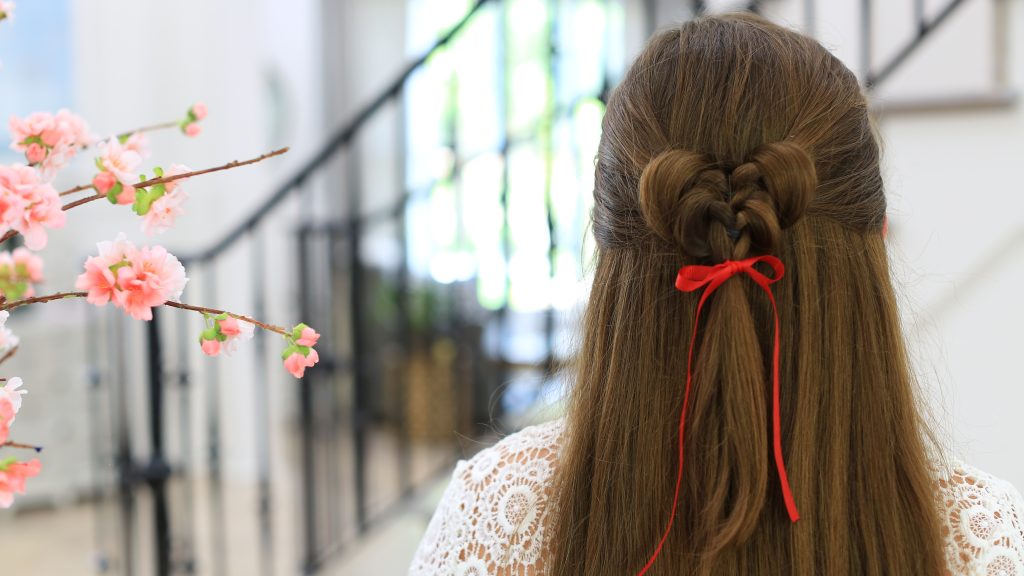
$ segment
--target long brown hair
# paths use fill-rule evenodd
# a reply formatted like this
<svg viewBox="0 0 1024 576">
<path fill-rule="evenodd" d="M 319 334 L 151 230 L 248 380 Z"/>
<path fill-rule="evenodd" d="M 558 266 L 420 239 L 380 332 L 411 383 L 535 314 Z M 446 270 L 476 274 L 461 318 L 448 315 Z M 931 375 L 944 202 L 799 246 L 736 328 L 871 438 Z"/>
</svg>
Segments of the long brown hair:
<svg viewBox="0 0 1024 576">
<path fill-rule="evenodd" d="M 599 249 L 553 496 L 556 500 L 551 573 L 559 576 L 636 574 L 651 555 L 668 520 L 678 462 L 676 447 L 688 348 L 698 295 L 679 293 L 672 284 L 680 267 L 772 253 L 786 264 L 785 278 L 773 285 L 781 322 L 781 410 L 786 465 L 802 519 L 789 522 L 772 462 L 770 423 L 770 364 L 774 320 L 765 293 L 742 275 L 728 281 L 709 299 L 700 322 L 685 440 L 686 465 L 676 523 L 650 574 L 930 575 L 944 572 L 944 555 L 930 463 L 933 446 L 907 360 L 881 232 L 886 210 L 877 143 L 864 96 L 853 73 L 814 40 L 749 14 L 696 19 L 654 36 L 609 99 L 597 161 L 593 229 Z"/>
</svg>

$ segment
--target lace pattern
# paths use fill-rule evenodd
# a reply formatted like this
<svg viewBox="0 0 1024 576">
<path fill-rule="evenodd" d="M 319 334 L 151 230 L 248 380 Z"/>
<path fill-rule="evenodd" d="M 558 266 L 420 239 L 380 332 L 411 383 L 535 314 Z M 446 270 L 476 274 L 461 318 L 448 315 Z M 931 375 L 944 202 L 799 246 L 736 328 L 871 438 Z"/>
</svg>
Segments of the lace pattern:
<svg viewBox="0 0 1024 576">
<path fill-rule="evenodd" d="M 560 447 L 562 421 L 558 420 L 543 425 L 530 427 L 511 435 L 467 461 L 459 461 L 452 480 L 431 520 L 410 568 L 409 576 L 503 576 L 507 575 L 540 576 L 545 575 L 548 547 L 544 537 L 555 503 L 546 498 Z M 965 464 L 958 463 L 945 473 L 936 472 L 936 502 L 945 521 L 944 534 L 949 575 L 1024 576 L 1024 499 L 1012 485 Z"/>
</svg>

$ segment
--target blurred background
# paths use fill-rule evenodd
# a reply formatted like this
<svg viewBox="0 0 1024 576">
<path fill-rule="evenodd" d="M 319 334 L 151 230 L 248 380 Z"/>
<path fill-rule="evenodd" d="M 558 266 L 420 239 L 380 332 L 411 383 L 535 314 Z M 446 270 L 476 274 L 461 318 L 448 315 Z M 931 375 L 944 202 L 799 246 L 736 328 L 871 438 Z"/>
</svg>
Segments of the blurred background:
<svg viewBox="0 0 1024 576">
<path fill-rule="evenodd" d="M 605 97 L 652 32 L 706 11 L 751 10 L 817 37 L 857 73 L 870 96 L 884 143 L 893 265 L 917 372 L 939 429 L 955 454 L 1024 488 L 1021 348 L 1024 317 L 1024 191 L 1015 171 L 1024 158 L 1024 0 L 769 0 L 745 2 L 662 0 L 199 0 L 19 0 L 14 21 L 0 24 L 0 116 L 72 108 L 100 136 L 179 117 L 196 100 L 210 106 L 203 134 L 193 141 L 174 131 L 152 135 L 150 162 L 201 168 L 291 145 L 286 157 L 188 182 L 191 199 L 174 229 L 156 240 L 184 260 L 190 277 L 184 301 L 229 309 L 290 326 L 302 319 L 322 332 L 319 365 L 297 382 L 279 365 L 277 336 L 262 334 L 232 358 L 206 358 L 195 343 L 202 319 L 166 308 L 148 325 L 80 302 L 59 302 L 16 311 L 8 324 L 23 341 L 4 373 L 23 377 L 30 392 L 18 420 L 17 439 L 45 445 L 42 473 L 10 510 L 0 511 L 0 559 L 5 574 L 319 574 L 403 574 L 455 462 L 525 425 L 560 416 L 561 368 L 571 353 L 594 247 L 588 231 L 594 161 Z M 70 288 L 95 243 L 124 230 L 135 242 L 146 242 L 131 211 L 96 202 L 75 211 L 44 252 L 48 292 Z M 57 188 L 89 181 L 94 172 L 87 157 L 62 173 Z M 18 155 L 3 147 L 0 163 L 16 163 Z"/>
</svg>

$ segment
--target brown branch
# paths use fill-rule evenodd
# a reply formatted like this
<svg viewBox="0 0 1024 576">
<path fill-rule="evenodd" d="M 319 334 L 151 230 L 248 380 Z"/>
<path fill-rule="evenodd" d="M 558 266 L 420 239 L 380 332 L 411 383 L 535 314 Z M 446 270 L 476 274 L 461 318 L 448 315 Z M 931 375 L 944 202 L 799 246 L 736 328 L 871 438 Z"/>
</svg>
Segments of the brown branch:
<svg viewBox="0 0 1024 576">
<path fill-rule="evenodd" d="M 87 149 L 96 144 L 110 140 L 112 138 L 117 138 L 119 139 L 129 137 L 136 133 L 157 131 L 158 130 L 170 128 L 174 128 L 179 126 L 180 121 L 171 121 L 142 127 L 129 131 L 118 133 L 110 137 L 99 139 L 89 144 L 83 145 L 78 147 L 79 150 Z"/>
<path fill-rule="evenodd" d="M 30 449 L 36 451 L 37 453 L 42 451 L 43 447 L 29 444 L 22 443 L 11 441 L 7 441 L 0 445 L 0 447 L 6 447 L 20 449 Z"/>
<path fill-rule="evenodd" d="M 178 127 L 181 121 L 169 121 L 166 122 L 138 128 L 134 130 L 119 133 L 114 136 L 120 139 L 120 138 L 129 137 L 136 133 L 157 131 L 158 130 Z"/>
<path fill-rule="evenodd" d="M 174 301 L 167 301 L 162 305 L 185 310 L 215 315 L 225 314 L 236 319 L 250 323 L 263 329 L 283 335 L 290 335 L 291 331 L 283 327 L 263 322 L 247 316 L 223 310 L 192 305 Z M 88 292 L 65 292 L 13 301 L 0 305 L 0 310 L 9 310 L 26 305 L 42 303 L 63 299 L 82 298 L 87 296 Z"/>
<path fill-rule="evenodd" d="M 35 297 L 6 302 L 0 306 L 0 311 L 14 309 L 26 305 L 49 302 L 54 300 L 78 298 L 83 298 L 87 296 L 88 292 L 65 292 L 63 293 L 57 293 L 44 296 Z"/>
<path fill-rule="evenodd" d="M 262 322 L 250 317 L 222 310 L 191 305 L 174 301 L 167 301 L 163 305 L 181 309 L 215 315 L 226 314 L 235 319 L 247 322 L 266 330 L 287 336 L 292 332 L 282 327 Z"/>
<path fill-rule="evenodd" d="M 281 155 L 289 151 L 288 146 L 245 161 L 233 161 L 220 166 L 190 172 L 146 180 L 133 185 L 137 189 L 143 188 L 192 177 L 235 168 L 257 163 L 270 158 Z M 97 194 L 78 199 L 63 206 L 62 210 L 66 211 L 84 204 L 106 198 L 106 194 Z M 18 231 L 11 229 L 0 238 L 0 244 L 17 235 Z M 69 194 L 90 188 L 91 184 L 74 188 L 64 191 L 61 195 Z"/>
<path fill-rule="evenodd" d="M 5 362 L 16 354 L 18 349 L 17 345 L 10 349 L 10 350 L 0 358 L 0 364 Z"/>
<path fill-rule="evenodd" d="M 161 184 L 215 172 L 231 169 L 260 162 L 266 159 L 286 153 L 290 149 L 286 147 L 262 155 L 255 158 L 243 161 L 233 161 L 220 166 L 179 174 L 149 179 L 132 185 L 136 189 L 146 188 L 157 184 Z M 106 198 L 106 194 L 98 194 L 77 200 L 63 206 L 62 210 L 66 211 L 86 203 L 94 201 L 99 199 Z"/>
<path fill-rule="evenodd" d="M 95 188 L 91 183 L 87 185 L 80 185 L 70 189 L 64 191 L 59 193 L 59 196 L 64 196 L 76 193 L 82 191 Z"/>
</svg>

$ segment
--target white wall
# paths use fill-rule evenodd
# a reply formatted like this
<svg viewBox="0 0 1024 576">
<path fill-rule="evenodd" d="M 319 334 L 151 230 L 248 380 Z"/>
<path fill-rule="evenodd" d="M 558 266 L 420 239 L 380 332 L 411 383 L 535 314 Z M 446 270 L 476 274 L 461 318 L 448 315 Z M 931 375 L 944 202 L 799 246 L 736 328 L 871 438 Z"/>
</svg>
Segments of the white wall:
<svg viewBox="0 0 1024 576">
<path fill-rule="evenodd" d="M 200 137 L 191 140 L 173 129 L 151 135 L 152 154 L 143 167 L 181 163 L 197 169 L 253 157 L 276 147 L 292 146 L 289 155 L 254 166 L 195 179 L 185 185 L 191 197 L 176 227 L 164 235 L 148 238 L 140 232 L 140 220 L 127 209 L 99 202 L 70 211 L 66 228 L 52 233 L 44 257 L 47 281 L 40 291 L 70 290 L 86 256 L 95 251 L 95 243 L 125 231 L 136 243 L 163 244 L 176 254 L 187 255 L 221 237 L 315 150 L 324 139 L 322 73 L 318 0 L 288 2 L 239 0 L 161 2 L 156 0 L 78 0 L 72 2 L 74 111 L 85 118 L 96 135 L 106 135 L 148 124 L 180 118 L 193 102 L 206 101 L 210 110 Z M 91 483 L 87 429 L 87 359 L 86 303 L 53 303 L 14 317 L 9 325 L 22 337 L 22 348 L 8 368 L 24 377 L 32 394 L 19 421 L 19 437 L 48 446 L 43 455 L 45 473 L 34 481 L 28 500 L 68 497 Z M 227 475 L 237 478 L 252 478 L 256 472 L 252 437 L 258 425 L 248 408 L 254 406 L 252 382 L 253 362 L 238 359 L 221 367 L 223 394 L 236 404 L 222 410 Z M 189 300 L 248 312 L 251 305 L 231 281 L 232 277 L 250 279 L 246 262 L 236 257 L 221 276 L 220 290 L 211 299 L 192 289 Z M 294 294 L 270 282 L 271 322 L 282 324 L 297 323 Z M 87 152 L 54 183 L 60 188 L 88 181 L 93 171 Z M 147 442 L 142 416 L 144 380 L 135 380 L 132 401 L 139 415 L 133 442 L 144 447 Z M 290 237 L 291 227 L 278 222 L 266 237 L 271 250 Z M 273 400 L 287 405 L 293 380 L 281 377 L 272 388 Z M 202 270 L 189 271 L 195 289 L 202 288 Z M 196 394 L 195 412 L 202 415 L 202 394 Z M 214 361 L 196 357 L 199 367 Z M 268 347 L 276 353 L 276 339 Z M 137 329 L 129 338 L 142 337 Z"/>
<path fill-rule="evenodd" d="M 1024 488 L 1024 459 L 1019 443 L 1024 436 L 1024 377 L 1020 367 L 1024 313 L 1024 197 L 1017 173 L 1024 151 L 1024 107 L 1019 100 L 1008 105 L 990 108 L 884 114 L 882 121 L 894 260 L 905 298 L 905 314 L 921 380 L 940 398 L 939 412 L 951 432 L 954 449 L 975 465 Z M 1024 1 L 1005 0 L 1007 11 L 1009 88 L 1019 93 L 1024 87 Z M 914 64 L 917 74 L 942 76 L 946 60 L 923 52 Z M 984 40 L 951 36 L 963 45 Z M 954 34 L 957 15 L 946 24 Z"/>
</svg>

